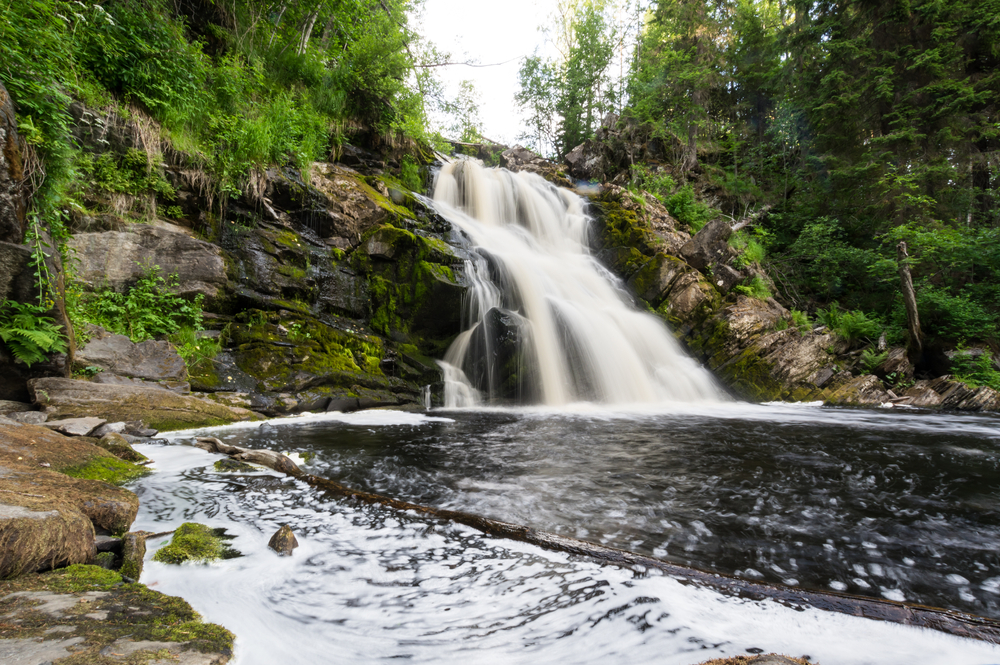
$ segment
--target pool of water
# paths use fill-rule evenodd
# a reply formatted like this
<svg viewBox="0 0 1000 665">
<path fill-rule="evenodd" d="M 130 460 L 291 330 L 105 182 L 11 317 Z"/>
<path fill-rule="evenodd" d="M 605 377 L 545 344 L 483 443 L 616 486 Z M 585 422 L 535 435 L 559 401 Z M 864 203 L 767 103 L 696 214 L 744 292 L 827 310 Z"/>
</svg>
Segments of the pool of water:
<svg viewBox="0 0 1000 665">
<path fill-rule="evenodd" d="M 749 579 L 867 595 L 1000 616 L 1000 471 L 1000 420 L 990 417 L 779 406 L 729 404 L 724 406 L 626 412 L 595 409 L 431 412 L 430 416 L 384 412 L 300 418 L 211 430 L 228 443 L 298 453 L 311 473 L 407 501 L 467 511 Z M 989 645 L 922 630 L 810 610 L 799 612 L 771 603 L 733 599 L 654 574 L 625 570 L 490 537 L 450 523 L 324 496 L 300 482 L 267 474 L 228 477 L 210 470 L 216 457 L 182 445 L 193 433 L 178 433 L 169 446 L 148 446 L 160 472 L 136 485 L 143 506 L 136 527 L 158 532 L 192 518 L 232 530 L 246 557 L 209 566 L 175 569 L 151 562 L 142 580 L 186 597 L 200 610 L 241 635 L 241 663 L 266 663 L 292 645 L 293 662 L 314 662 L 331 648 L 353 663 L 400 657 L 425 662 L 551 662 L 639 662 L 692 663 L 758 649 L 811 656 L 820 663 L 1000 663 L 1000 654 Z M 267 536 L 283 522 L 299 532 L 302 547 L 288 560 L 266 551 Z"/>
</svg>

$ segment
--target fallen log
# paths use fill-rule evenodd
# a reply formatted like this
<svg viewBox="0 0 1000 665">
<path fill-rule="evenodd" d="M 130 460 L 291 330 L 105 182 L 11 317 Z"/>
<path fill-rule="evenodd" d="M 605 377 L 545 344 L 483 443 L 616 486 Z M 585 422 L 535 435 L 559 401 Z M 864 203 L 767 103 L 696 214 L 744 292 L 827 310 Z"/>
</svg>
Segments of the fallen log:
<svg viewBox="0 0 1000 665">
<path fill-rule="evenodd" d="M 350 488 L 332 480 L 306 473 L 286 456 L 269 450 L 252 450 L 226 444 L 213 437 L 198 437 L 196 446 L 211 452 L 219 452 L 243 461 L 252 461 L 303 481 L 327 493 L 367 504 L 386 506 L 397 510 L 414 512 L 470 526 L 488 535 L 525 542 L 546 549 L 590 558 L 603 563 L 630 568 L 638 572 L 654 569 L 683 583 L 705 586 L 727 595 L 750 600 L 772 600 L 797 610 L 810 607 L 855 616 L 932 629 L 958 636 L 1000 644 L 1000 622 L 989 618 L 951 610 L 827 591 L 810 590 L 774 584 L 766 584 L 702 570 L 638 554 L 468 513 L 415 504 L 376 494 Z"/>
</svg>

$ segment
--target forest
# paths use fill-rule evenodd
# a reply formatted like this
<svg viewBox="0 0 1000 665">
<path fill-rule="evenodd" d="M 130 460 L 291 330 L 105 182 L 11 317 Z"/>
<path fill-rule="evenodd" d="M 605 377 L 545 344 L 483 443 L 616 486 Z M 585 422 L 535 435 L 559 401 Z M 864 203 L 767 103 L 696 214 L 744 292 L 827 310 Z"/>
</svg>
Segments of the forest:
<svg viewBox="0 0 1000 665">
<path fill-rule="evenodd" d="M 526 117 L 522 141 L 544 156 L 559 159 L 597 133 L 606 116 L 638 126 L 662 147 L 661 159 L 630 164 L 624 176 L 633 191 L 659 197 L 676 217 L 697 226 L 720 215 L 742 228 L 734 238 L 768 278 L 756 290 L 823 322 L 847 316 L 864 336 L 897 344 L 906 342 L 906 314 L 899 288 L 897 244 L 906 242 L 924 336 L 949 349 L 984 343 L 997 350 L 1000 314 L 1000 0 L 682 0 L 641 5 L 610 0 L 566 0 L 546 32 L 558 55 L 526 57 L 521 67 L 519 91 L 512 102 Z M 307 167 L 350 141 L 408 149 L 397 176 L 417 190 L 416 162 L 451 138 L 478 141 L 474 89 L 464 84 L 458 99 L 447 99 L 435 74 L 450 58 L 416 33 L 411 16 L 417 5 L 403 0 L 119 0 L 28 0 L 6 3 L 0 22 L 0 77 L 14 101 L 19 130 L 29 147 L 24 167 L 31 187 L 28 241 L 60 247 L 85 207 L 81 184 L 169 203 L 170 190 L 150 157 L 92 155 L 75 147 L 73 101 L 156 122 L 152 129 L 206 174 L 217 208 L 259 185 L 261 170 L 274 163 Z M 40 303 L 4 312 L 5 331 L 47 311 L 51 300 L 40 248 L 35 254 Z M 439 128 L 430 119 L 436 114 L 450 115 L 454 124 Z M 998 382 L 1000 375 L 984 365 L 986 383 Z M 69 314 L 94 319 L 82 304 Z M 46 348 L 58 351 L 58 335 L 52 335 Z"/>
</svg>

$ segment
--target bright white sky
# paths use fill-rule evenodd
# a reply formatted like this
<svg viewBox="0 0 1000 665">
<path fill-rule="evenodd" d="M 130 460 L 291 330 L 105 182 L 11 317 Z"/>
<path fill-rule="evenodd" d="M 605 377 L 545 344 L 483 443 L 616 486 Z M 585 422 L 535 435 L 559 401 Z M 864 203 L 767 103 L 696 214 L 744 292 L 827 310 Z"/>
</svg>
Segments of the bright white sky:
<svg viewBox="0 0 1000 665">
<path fill-rule="evenodd" d="M 513 98 L 518 89 L 517 76 L 522 57 L 532 55 L 537 47 L 545 57 L 553 57 L 550 48 L 544 45 L 545 37 L 539 30 L 555 12 L 557 0 L 425 0 L 423 15 L 415 23 L 420 33 L 444 52 L 451 52 L 452 61 L 472 60 L 484 64 L 507 62 L 499 67 L 470 67 L 457 65 L 439 68 L 438 77 L 445 82 L 450 97 L 455 98 L 460 80 L 471 80 L 480 96 L 480 114 L 483 124 L 483 134 L 490 139 L 513 146 L 517 135 L 525 130 Z"/>
</svg>

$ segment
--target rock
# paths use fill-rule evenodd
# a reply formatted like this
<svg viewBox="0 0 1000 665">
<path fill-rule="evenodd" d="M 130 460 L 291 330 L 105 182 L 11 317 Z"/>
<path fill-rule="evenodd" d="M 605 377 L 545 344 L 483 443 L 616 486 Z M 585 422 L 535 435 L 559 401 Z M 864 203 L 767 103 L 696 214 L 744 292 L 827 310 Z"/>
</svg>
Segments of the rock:
<svg viewBox="0 0 1000 665">
<path fill-rule="evenodd" d="M 7 400 L 0 400 L 0 414 L 7 415 L 17 412 L 24 412 L 31 411 L 33 408 L 31 404 L 23 402 Z"/>
<path fill-rule="evenodd" d="M 101 373 L 92 378 L 90 382 L 99 384 L 148 387 L 159 388 L 165 389 L 183 395 L 191 394 L 191 384 L 187 381 L 168 380 L 152 381 L 138 378 L 134 378 L 105 373 Z"/>
<path fill-rule="evenodd" d="M 903 393 L 903 396 L 911 398 L 909 406 L 932 408 L 939 407 L 942 403 L 942 398 L 937 392 L 930 387 L 930 381 L 926 380 L 922 380 L 917 382 Z"/>
<path fill-rule="evenodd" d="M 99 552 L 109 552 L 120 553 L 122 549 L 122 539 L 110 536 L 102 535 L 97 535 L 95 539 L 96 550 Z"/>
<path fill-rule="evenodd" d="M 680 255 L 695 269 L 701 270 L 710 264 L 724 258 L 729 252 L 727 241 L 732 233 L 732 229 L 728 222 L 722 219 L 716 219 L 706 224 L 693 238 L 680 248 Z"/>
<path fill-rule="evenodd" d="M 699 273 L 692 271 L 679 276 L 672 284 L 666 298 L 664 305 L 661 309 L 665 310 L 668 320 L 680 322 L 690 325 L 707 315 L 719 303 L 719 294 L 709 282 Z"/>
<path fill-rule="evenodd" d="M 906 349 L 902 347 L 894 347 L 889 350 L 887 358 L 878 368 L 879 372 L 883 377 L 893 374 L 899 379 L 913 380 L 914 372 L 914 367 L 908 358 Z"/>
<path fill-rule="evenodd" d="M 268 547 L 282 556 L 291 556 L 293 552 L 299 545 L 295 536 L 291 528 L 287 525 L 283 525 L 273 534 L 268 543 Z"/>
<path fill-rule="evenodd" d="M 823 398 L 826 403 L 834 405 L 875 406 L 890 402 L 891 398 L 878 378 L 873 375 L 866 375 L 859 377 L 854 377 L 841 384 L 824 391 Z"/>
<path fill-rule="evenodd" d="M 82 417 L 78 418 L 71 418 L 59 420 L 51 420 L 44 423 L 44 426 L 64 434 L 71 436 L 86 436 L 90 434 L 98 427 L 107 421 L 103 419 L 94 417 Z"/>
<path fill-rule="evenodd" d="M 204 525 L 196 523 L 184 523 L 175 531 L 169 544 L 159 549 L 153 556 L 153 560 L 164 563 L 179 564 L 186 561 L 201 562 L 206 562 L 224 558 L 232 558 L 239 555 L 225 543 L 232 537 L 224 536 L 222 529 L 212 529 Z"/>
<path fill-rule="evenodd" d="M 18 422 L 28 424 L 39 425 L 44 423 L 47 421 L 48 415 L 43 412 L 37 411 L 27 411 L 23 412 L 20 412 L 8 414 L 8 417 Z"/>
<path fill-rule="evenodd" d="M 517 146 L 501 153 L 499 160 L 501 166 L 515 172 L 521 172 L 534 173 L 559 186 L 572 188 L 575 184 L 565 175 L 565 167 L 542 157 L 521 146 Z"/>
<path fill-rule="evenodd" d="M 126 422 L 116 422 L 114 423 L 105 423 L 92 432 L 91 436 L 95 437 L 100 439 L 107 434 L 112 433 L 121 434 L 126 431 Z"/>
<path fill-rule="evenodd" d="M 712 265 L 712 280 L 718 290 L 723 294 L 727 294 L 731 289 L 745 279 L 745 275 L 739 271 L 724 263 L 717 263 Z"/>
<path fill-rule="evenodd" d="M 29 380 L 29 388 L 35 400 L 51 417 L 60 418 L 78 417 L 87 414 L 98 414 L 110 421 L 141 420 L 156 430 L 165 430 L 216 425 L 232 422 L 259 419 L 258 415 L 244 409 L 236 409 L 193 397 L 180 395 L 161 388 L 96 384 L 86 381 L 56 378 Z"/>
<path fill-rule="evenodd" d="M 5 87 L 0 82 L 0 242 L 19 244 L 23 242 L 26 229 L 27 192 L 24 181 L 24 155 L 25 145 L 17 131 L 15 110 L 12 100 Z"/>
<path fill-rule="evenodd" d="M 564 158 L 571 176 L 578 179 L 599 182 L 605 179 L 605 162 L 602 143 L 594 139 L 590 139 L 572 149 Z"/>
<path fill-rule="evenodd" d="M 0 302 L 8 299 L 20 302 L 28 302 L 32 298 L 33 284 L 32 271 L 28 269 L 31 257 L 31 251 L 28 246 L 0 241 Z M 0 175 L 0 189 L 2 189 L 2 175 Z M 2 208 L 2 194 L 0 194 L 0 208 Z M 4 223 L 0 221 L 0 227 Z M 0 215 L 4 214 L 0 210 Z"/>
<path fill-rule="evenodd" d="M 131 532 L 124 535 L 121 540 L 122 554 L 122 565 L 120 571 L 123 576 L 130 578 L 135 581 L 139 580 L 143 569 L 143 564 L 146 551 L 146 536 L 139 533 Z"/>
<path fill-rule="evenodd" d="M 4 494 L 0 504 L 0 578 L 4 579 L 28 573 L 42 571 L 75 563 L 85 563 L 91 561 L 96 554 L 93 524 L 83 513 L 64 502 L 40 499 L 38 507 L 28 507 L 11 502 L 11 498 L 29 500 L 33 497 L 19 497 Z"/>
<path fill-rule="evenodd" d="M 0 641 L 0 661 L 7 663 L 41 664 L 47 662 L 115 662 L 187 665 L 221 665 L 231 659 L 234 636 L 219 625 L 203 623 L 197 613 L 181 598 L 169 596 L 137 584 L 124 584 L 120 573 L 88 565 L 75 565 L 57 571 L 0 582 L 0 611 L 5 617 L 4 637 Z"/>
<path fill-rule="evenodd" d="M 654 258 L 643 265 L 627 282 L 628 286 L 633 289 L 637 296 L 644 300 L 653 308 L 658 307 L 669 294 L 674 283 L 680 276 L 693 271 L 691 267 L 682 260 L 659 252 Z"/>
<path fill-rule="evenodd" d="M 148 458 L 134 450 L 121 433 L 109 432 L 101 437 L 97 445 L 111 453 L 120 459 L 135 463 L 148 462 Z"/>
<path fill-rule="evenodd" d="M 202 294 L 210 300 L 219 296 L 228 282 L 220 247 L 192 237 L 186 229 L 168 224 L 149 225 L 137 224 L 129 226 L 127 231 L 112 231 L 100 233 L 78 233 L 67 243 L 78 261 L 77 276 L 94 289 L 106 285 L 119 292 L 144 275 L 148 266 L 159 266 L 164 277 L 177 273 L 178 285 L 174 291 L 182 295 Z"/>
<path fill-rule="evenodd" d="M 96 367 L 111 375 L 158 381 L 163 380 L 184 382 L 187 378 L 187 365 L 169 342 L 148 340 L 140 343 L 134 343 L 127 336 L 108 333 L 100 328 L 97 333 L 86 346 L 78 349 L 75 361 L 75 369 L 82 369 L 86 367 Z M 100 374 L 96 378 L 101 382 L 113 382 L 114 380 Z"/>
</svg>

